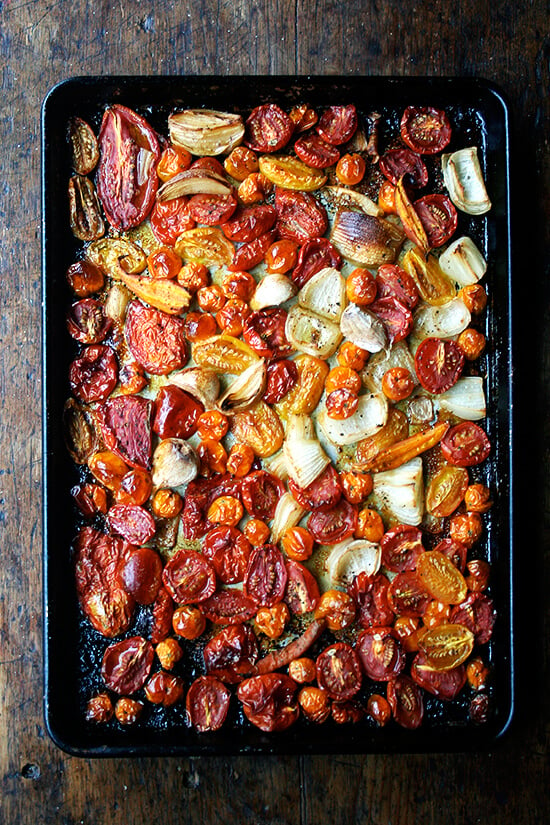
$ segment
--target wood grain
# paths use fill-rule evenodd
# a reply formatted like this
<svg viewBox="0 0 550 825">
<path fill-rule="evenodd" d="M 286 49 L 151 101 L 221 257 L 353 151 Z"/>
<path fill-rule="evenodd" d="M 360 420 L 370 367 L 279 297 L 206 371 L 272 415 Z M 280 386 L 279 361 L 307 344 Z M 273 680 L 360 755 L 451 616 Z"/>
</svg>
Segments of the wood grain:
<svg viewBox="0 0 550 825">
<path fill-rule="evenodd" d="M 367 825 L 543 823 L 549 821 L 549 711 L 546 695 L 549 673 L 549 567 L 550 485 L 548 480 L 550 357 L 548 339 L 550 208 L 550 159 L 548 150 L 550 33 L 546 0 L 442 2 L 331 0 L 198 0 L 194 3 L 74 0 L 70 5 L 47 0 L 0 0 L 0 303 L 0 521 L 3 575 L 0 579 L 0 824 L 83 823 L 97 825 L 142 822 L 272 825 L 363 824 Z M 68 76 L 102 74 L 254 74 L 477 75 L 498 83 L 512 104 L 515 159 L 516 308 L 518 463 L 518 550 L 521 557 L 520 590 L 529 594 L 519 610 L 519 674 L 527 677 L 519 694 L 518 721 L 511 736 L 491 754 L 251 758 L 153 759 L 90 761 L 66 756 L 49 741 L 42 724 L 40 369 L 40 103 L 50 86 Z"/>
</svg>

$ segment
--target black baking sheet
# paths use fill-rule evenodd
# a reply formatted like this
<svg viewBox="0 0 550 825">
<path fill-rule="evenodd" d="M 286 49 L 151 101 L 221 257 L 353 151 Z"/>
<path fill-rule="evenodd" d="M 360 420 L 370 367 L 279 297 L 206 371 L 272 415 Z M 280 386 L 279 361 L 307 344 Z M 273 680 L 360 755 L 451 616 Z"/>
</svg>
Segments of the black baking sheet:
<svg viewBox="0 0 550 825">
<path fill-rule="evenodd" d="M 512 415 L 512 345 L 509 195 L 509 131 L 507 106 L 498 90 L 481 80 L 448 78 L 329 77 L 93 77 L 70 79 L 53 88 L 44 101 L 42 116 L 43 205 L 44 515 L 44 567 L 45 715 L 48 731 L 59 747 L 79 756 L 239 754 L 244 753 L 350 753 L 472 750 L 493 745 L 509 726 L 513 710 Z M 246 112 L 264 102 L 275 102 L 287 110 L 296 103 L 306 102 L 319 109 L 327 105 L 353 102 L 363 117 L 376 110 L 394 129 L 406 105 L 430 105 L 447 110 L 454 126 L 451 149 L 478 144 L 493 207 L 487 215 L 474 220 L 472 234 L 490 263 L 485 282 L 489 297 L 487 317 L 486 393 L 488 400 L 487 432 L 494 447 L 483 476 L 494 494 L 495 505 L 489 517 L 481 551 L 492 564 L 491 594 L 499 616 L 488 651 L 493 673 L 490 691 L 492 713 L 487 724 L 476 726 L 468 718 L 469 689 L 452 706 L 427 695 L 425 721 L 417 731 L 407 731 L 392 723 L 380 730 L 370 721 L 341 726 L 330 722 L 318 727 L 302 720 L 283 733 L 266 735 L 241 719 L 236 708 L 223 729 L 215 733 L 198 734 L 185 724 L 184 709 L 150 710 L 138 725 L 124 730 L 115 724 L 94 727 L 84 720 L 84 706 L 90 695 L 102 688 L 97 675 L 107 641 L 94 632 L 81 617 L 76 598 L 70 548 L 79 525 L 70 490 L 79 478 L 64 444 L 61 413 L 68 394 L 68 367 L 75 354 L 64 321 L 71 299 L 64 274 L 82 246 L 69 231 L 67 185 L 71 172 L 66 132 L 72 116 L 84 118 L 98 131 L 105 106 L 118 102 L 141 112 L 163 135 L 167 133 L 167 116 L 172 109 L 206 107 Z M 134 624 L 129 636 L 140 631 Z"/>
</svg>

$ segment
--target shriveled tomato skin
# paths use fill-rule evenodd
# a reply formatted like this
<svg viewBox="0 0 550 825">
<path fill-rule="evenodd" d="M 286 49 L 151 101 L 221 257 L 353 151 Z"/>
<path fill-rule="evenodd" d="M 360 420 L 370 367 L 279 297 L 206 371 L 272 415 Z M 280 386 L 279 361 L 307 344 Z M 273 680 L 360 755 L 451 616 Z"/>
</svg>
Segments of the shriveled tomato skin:
<svg viewBox="0 0 550 825">
<path fill-rule="evenodd" d="M 313 168 L 322 169 L 329 167 L 337 163 L 340 157 L 340 151 L 328 143 L 315 133 L 309 133 L 299 138 L 294 144 L 294 148 L 297 155 L 302 161 Z"/>
<path fill-rule="evenodd" d="M 233 215 L 231 219 L 223 224 L 222 229 L 225 236 L 231 241 L 243 243 L 247 243 L 252 241 L 269 231 L 273 226 L 277 218 L 277 214 L 273 207 L 267 204 L 257 204 L 259 205 L 245 206 L 240 209 Z"/>
<path fill-rule="evenodd" d="M 81 608 L 94 628 L 105 637 L 112 638 L 127 630 L 132 619 L 135 605 L 134 599 L 121 585 L 116 572 L 127 556 L 129 551 L 128 545 L 122 540 L 100 532 L 91 527 L 82 528 L 78 535 L 75 547 L 75 573 L 78 598 Z"/>
<path fill-rule="evenodd" d="M 81 343 L 88 344 L 97 344 L 104 340 L 111 328 L 113 323 L 112 319 L 106 317 L 104 313 L 102 304 L 97 300 L 90 298 L 85 298 L 72 305 L 67 320 L 67 326 L 69 333 L 73 338 Z"/>
<path fill-rule="evenodd" d="M 357 112 L 354 104 L 348 105 L 333 105 L 324 110 L 316 127 L 318 134 L 328 143 L 334 146 L 337 146 L 347 142 L 352 137 L 356 130 L 358 125 Z"/>
<path fill-rule="evenodd" d="M 358 693 L 361 687 L 362 679 L 362 671 L 359 657 L 351 646 L 343 642 L 336 642 L 324 650 L 317 658 L 316 662 L 317 680 L 320 687 L 327 691 L 330 698 L 341 701 L 350 699 Z"/>
<path fill-rule="evenodd" d="M 172 630 L 172 618 L 174 611 L 174 604 L 170 595 L 165 587 L 161 584 L 153 604 L 152 615 L 151 640 L 153 644 L 157 644 L 167 638 L 170 634 Z"/>
<path fill-rule="evenodd" d="M 395 297 L 390 296 L 383 298 L 379 298 L 369 305 L 369 310 L 376 314 L 384 323 L 391 343 L 397 342 L 405 339 L 410 332 L 413 326 L 413 315 L 409 308 Z"/>
<path fill-rule="evenodd" d="M 203 555 L 191 550 L 181 549 L 173 555 L 166 565 L 163 572 L 163 582 L 172 597 L 179 605 L 200 602 L 212 596 L 216 588 L 216 579 L 215 572 L 211 564 Z"/>
<path fill-rule="evenodd" d="M 204 405 L 189 393 L 174 385 L 166 385 L 159 390 L 155 403 L 155 414 L 153 424 L 153 430 L 162 438 L 168 438 L 172 437 L 186 439 L 190 437 L 196 432 L 198 418 L 204 411 Z"/>
<path fill-rule="evenodd" d="M 476 644 L 484 644 L 488 642 L 492 635 L 493 629 L 496 619 L 496 613 L 492 599 L 484 593 L 478 592 L 471 592 L 465 601 L 454 608 L 451 613 L 451 622 L 463 625 L 474 633 Z"/>
<path fill-rule="evenodd" d="M 234 589 L 222 589 L 216 591 L 213 595 L 201 603 L 201 610 L 207 619 L 216 624 L 221 624 L 234 625 L 251 619 L 257 611 L 257 605 L 253 600 L 245 596 L 240 590 Z"/>
<path fill-rule="evenodd" d="M 202 551 L 212 564 L 220 581 L 226 584 L 234 584 L 243 580 L 246 570 L 252 546 L 242 532 L 235 527 L 229 526 L 219 526 L 208 532 L 203 541 Z"/>
<path fill-rule="evenodd" d="M 252 313 L 246 318 L 243 324 L 243 337 L 246 342 L 260 357 L 276 360 L 287 357 L 293 350 L 286 338 L 285 328 L 287 313 L 283 307 L 270 307 Z"/>
<path fill-rule="evenodd" d="M 195 227 L 196 223 L 194 219 L 189 214 L 187 197 L 184 196 L 166 201 L 157 201 L 154 206 L 150 218 L 150 223 L 154 235 L 161 243 L 173 246 L 176 242 L 178 237 L 184 232 Z"/>
<path fill-rule="evenodd" d="M 287 675 L 278 673 L 269 673 L 247 679 L 239 685 L 237 695 L 243 706 L 244 712 L 249 721 L 264 732 L 281 731 L 286 729 L 296 721 L 299 715 L 299 706 L 295 698 L 297 683 Z"/>
<path fill-rule="evenodd" d="M 114 104 L 105 111 L 99 135 L 100 155 L 97 179 L 97 191 L 108 219 L 115 229 L 125 231 L 139 224 L 149 213 L 153 205 L 158 185 L 156 168 L 161 152 L 158 139 L 154 131 L 144 118 L 125 106 Z"/>
<path fill-rule="evenodd" d="M 140 636 L 135 636 L 110 645 L 106 650 L 103 658 L 101 672 L 104 681 L 108 688 L 121 695 L 127 695 L 135 692 L 141 688 L 145 683 L 152 667 L 154 656 L 154 650 L 152 644 L 146 639 Z"/>
<path fill-rule="evenodd" d="M 417 684 L 408 676 L 401 674 L 388 683 L 387 697 L 390 704 L 395 721 L 400 725 L 408 729 L 416 729 L 421 725 L 424 713 L 424 705 L 421 691 Z"/>
<path fill-rule="evenodd" d="M 312 238 L 319 238 L 324 235 L 328 227 L 328 217 L 325 209 L 314 196 L 306 192 L 300 192 L 277 188 L 275 194 L 275 208 L 278 217 L 276 227 L 280 237 L 295 241 L 301 244 Z"/>
<path fill-rule="evenodd" d="M 305 285 L 313 276 L 322 269 L 327 267 L 340 268 L 342 265 L 342 259 L 339 253 L 333 245 L 327 238 L 317 237 L 306 239 L 300 248 L 297 263 L 291 274 L 292 279 L 299 289 Z"/>
<path fill-rule="evenodd" d="M 108 523 L 112 531 L 120 535 L 124 538 L 131 544 L 140 545 L 144 544 L 152 539 L 156 531 L 156 526 L 154 520 L 149 512 L 139 505 L 128 505 L 116 504 L 110 508 L 107 514 Z"/>
<path fill-rule="evenodd" d="M 281 400 L 292 388 L 296 384 L 298 377 L 298 371 L 294 361 L 283 359 L 269 365 L 266 372 L 266 388 L 263 398 L 266 403 L 273 404 Z"/>
<path fill-rule="evenodd" d="M 253 548 L 250 556 L 244 580 L 243 592 L 245 596 L 251 599 L 260 607 L 271 607 L 283 599 L 288 576 L 283 556 L 278 547 L 272 543 Z"/>
<path fill-rule="evenodd" d="M 428 665 L 426 658 L 423 652 L 419 652 L 415 658 L 411 666 L 411 677 L 420 687 L 437 697 L 449 701 L 454 700 L 463 688 L 466 682 L 466 666 L 462 664 L 455 668 L 445 671 L 437 671 Z"/>
<path fill-rule="evenodd" d="M 110 347 L 103 345 L 94 345 L 85 348 L 81 356 L 72 362 L 69 373 L 70 386 L 75 397 L 86 403 L 105 401 L 115 388 L 118 380 L 118 363 L 114 352 Z"/>
<path fill-rule="evenodd" d="M 384 626 L 393 623 L 394 613 L 389 604 L 388 593 L 390 583 L 388 579 L 382 572 L 370 577 L 364 572 L 356 576 L 348 588 L 348 592 L 352 597 L 358 609 L 357 618 L 362 627 Z"/>
<path fill-rule="evenodd" d="M 184 366 L 188 357 L 184 320 L 167 314 L 159 310 L 145 306 L 138 301 L 132 301 L 128 307 L 125 324 L 125 337 L 134 358 L 149 372 L 156 375 L 164 375 Z"/>
<path fill-rule="evenodd" d="M 357 518 L 358 516 L 357 507 L 351 504 L 346 500 L 342 498 L 332 510 L 327 512 L 323 512 L 319 509 L 313 512 L 308 521 L 308 528 L 316 540 L 321 544 L 333 544 L 343 540 L 353 535 L 357 525 Z"/>
<path fill-rule="evenodd" d="M 447 146 L 451 138 L 452 131 L 449 120 L 445 112 L 432 107 L 409 106 L 404 111 L 400 125 L 400 132 L 403 140 L 412 150 L 421 154 L 435 154 Z"/>
<path fill-rule="evenodd" d="M 358 638 L 355 648 L 367 677 L 376 681 L 388 681 L 402 671 L 405 665 L 405 654 L 398 639 L 394 635 L 391 627 L 377 627 L 364 630 Z"/>
<path fill-rule="evenodd" d="M 419 155 L 407 148 L 397 148 L 387 151 L 380 159 L 380 169 L 384 175 L 392 184 L 396 185 L 402 177 L 405 177 L 405 183 L 415 188 L 420 188 L 426 185 L 428 181 L 428 173 L 426 165 Z"/>
<path fill-rule="evenodd" d="M 106 446 L 127 463 L 134 467 L 150 468 L 151 464 L 152 442 L 151 430 L 152 402 L 148 399 L 138 396 L 118 396 L 107 400 L 101 409 L 96 412 Z"/>
<path fill-rule="evenodd" d="M 380 542 L 383 564 L 389 570 L 396 573 L 415 569 L 419 556 L 425 551 L 422 542 L 422 534 L 419 529 L 409 525 L 397 525 L 385 533 Z"/>
<path fill-rule="evenodd" d="M 226 719 L 230 703 L 230 693 L 221 681 L 211 676 L 202 675 L 193 681 L 187 694 L 186 701 L 186 713 L 191 725 L 199 732 L 215 731 L 222 727 Z"/>
<path fill-rule="evenodd" d="M 457 212 L 451 200 L 447 196 L 439 194 L 432 194 L 415 201 L 414 208 L 425 230 L 429 246 L 433 248 L 441 246 L 447 242 L 455 233 L 458 221 Z"/>
<path fill-rule="evenodd" d="M 274 517 L 277 504 L 285 491 L 284 484 L 274 475 L 264 470 L 257 470 L 244 477 L 241 483 L 241 490 L 243 503 L 251 516 L 265 520 L 270 520 Z"/>
<path fill-rule="evenodd" d="M 314 610 L 319 600 L 320 596 L 319 587 L 315 578 L 306 567 L 298 562 L 287 558 L 286 565 L 288 578 L 284 595 L 284 601 L 288 606 L 292 613 L 300 615 Z"/>
<path fill-rule="evenodd" d="M 203 656 L 207 673 L 216 677 L 221 681 L 228 684 L 237 684 L 252 673 L 259 654 L 259 646 L 254 632 L 251 626 L 240 622 L 224 628 L 211 639 L 205 646 Z"/>
<path fill-rule="evenodd" d="M 292 479 L 289 479 L 289 489 L 296 501 L 303 507 L 310 510 L 317 510 L 328 512 L 342 499 L 343 489 L 337 472 L 331 463 L 322 472 L 308 487 L 304 488 L 299 487 Z"/>
<path fill-rule="evenodd" d="M 378 298 L 394 297 L 411 310 L 415 308 L 419 302 L 420 296 L 416 285 L 412 276 L 396 264 L 386 264 L 379 267 L 376 275 L 377 293 Z"/>
</svg>

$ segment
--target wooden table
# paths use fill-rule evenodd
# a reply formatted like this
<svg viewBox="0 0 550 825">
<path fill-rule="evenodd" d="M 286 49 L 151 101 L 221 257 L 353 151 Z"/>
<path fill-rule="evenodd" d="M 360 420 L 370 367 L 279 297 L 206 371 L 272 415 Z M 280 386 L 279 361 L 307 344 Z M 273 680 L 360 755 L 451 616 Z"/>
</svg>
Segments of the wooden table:
<svg viewBox="0 0 550 825">
<path fill-rule="evenodd" d="M 549 348 L 543 331 L 549 290 L 550 163 L 548 150 L 550 31 L 545 0 L 463 0 L 459 3 L 372 2 L 201 0 L 189 5 L 171 1 L 103 3 L 6 0 L 0 3 L 0 191 L 1 351 L 0 492 L 2 536 L 0 598 L 0 823 L 56 823 L 98 825 L 141 822 L 288 825 L 311 823 L 393 825 L 544 823 L 550 819 L 548 676 L 549 629 L 548 523 L 548 425 L 544 418 L 550 384 Z M 40 103 L 50 86 L 68 76 L 112 73 L 282 73 L 481 76 L 500 84 L 512 104 L 515 157 L 514 216 L 517 350 L 518 542 L 520 602 L 518 640 L 520 688 L 516 723 L 510 737 L 491 753 L 479 755 L 412 755 L 256 758 L 152 759 L 88 761 L 64 755 L 49 740 L 42 721 L 40 256 Z"/>
</svg>

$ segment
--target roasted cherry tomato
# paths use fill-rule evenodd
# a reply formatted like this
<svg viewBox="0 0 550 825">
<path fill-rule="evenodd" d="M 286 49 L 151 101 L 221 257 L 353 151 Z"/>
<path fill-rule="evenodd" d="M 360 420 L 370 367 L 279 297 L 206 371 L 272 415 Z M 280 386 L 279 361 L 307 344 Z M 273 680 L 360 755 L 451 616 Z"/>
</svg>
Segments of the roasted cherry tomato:
<svg viewBox="0 0 550 825">
<path fill-rule="evenodd" d="M 177 318 L 150 307 L 146 307 L 138 301 L 132 301 L 127 310 L 125 326 L 125 334 L 128 345 L 134 357 L 147 371 L 156 375 L 162 375 L 183 367 L 187 360 L 187 350 L 184 331 L 185 327 L 183 319 Z"/>
<path fill-rule="evenodd" d="M 283 599 L 288 577 L 283 555 L 276 545 L 268 544 L 253 548 L 251 553 L 245 575 L 243 589 L 244 595 L 251 599 L 259 606 L 270 607 Z"/>
<path fill-rule="evenodd" d="M 328 416 L 336 420 L 343 420 L 349 418 L 356 412 L 359 401 L 357 394 L 347 389 L 343 388 L 335 390 L 327 395 L 325 403 Z"/>
<path fill-rule="evenodd" d="M 439 542 L 434 549 L 446 555 L 463 574 L 467 563 L 466 562 L 468 548 L 463 544 L 450 538 L 446 538 Z"/>
<path fill-rule="evenodd" d="M 395 264 L 386 264 L 379 267 L 376 276 L 377 292 L 378 298 L 394 297 L 402 304 L 406 306 L 411 310 L 415 308 L 420 300 L 420 296 L 414 278 L 399 266 Z"/>
<path fill-rule="evenodd" d="M 219 526 L 208 532 L 204 538 L 202 552 L 211 562 L 220 581 L 226 584 L 232 584 L 243 581 L 252 547 L 250 543 L 240 530 L 233 526 Z"/>
<path fill-rule="evenodd" d="M 409 370 L 403 367 L 393 367 L 385 372 L 381 382 L 382 389 L 387 398 L 394 401 L 401 401 L 410 396 L 415 386 L 415 382 Z"/>
<path fill-rule="evenodd" d="M 292 388 L 296 384 L 298 376 L 298 370 L 294 362 L 286 359 L 284 359 L 268 365 L 266 373 L 266 387 L 263 397 L 264 401 L 269 404 L 273 404 L 281 400 Z"/>
<path fill-rule="evenodd" d="M 452 132 L 449 120 L 445 112 L 432 107 L 424 107 L 408 106 L 404 112 L 401 120 L 400 129 L 402 139 L 412 150 L 421 154 L 435 154 L 445 148 L 450 141 Z"/>
<path fill-rule="evenodd" d="M 178 636 L 188 640 L 194 640 L 200 637 L 203 633 L 206 627 L 206 620 L 200 609 L 193 605 L 180 605 L 174 612 L 172 618 L 172 626 L 174 631 Z"/>
<path fill-rule="evenodd" d="M 414 319 L 412 313 L 409 308 L 394 297 L 390 296 L 391 297 L 379 298 L 370 305 L 369 309 L 383 321 L 391 343 L 397 342 L 403 340 L 411 331 Z"/>
<path fill-rule="evenodd" d="M 428 338 L 420 343 L 415 355 L 415 369 L 421 385 L 429 392 L 436 394 L 443 393 L 455 385 L 461 374 L 465 363 L 464 353 L 454 341 L 435 338 Z"/>
<path fill-rule="evenodd" d="M 296 265 L 298 252 L 298 242 L 287 239 L 282 239 L 273 243 L 267 251 L 265 259 L 268 271 L 271 273 L 278 273 L 282 274 L 286 273 Z"/>
<path fill-rule="evenodd" d="M 243 337 L 250 347 L 261 357 L 276 360 L 287 357 L 293 350 L 292 346 L 288 343 L 285 332 L 285 328 L 287 313 L 282 307 L 271 307 L 251 313 L 246 319 L 243 326 Z"/>
<path fill-rule="evenodd" d="M 334 146 L 337 146 L 347 142 L 354 134 L 357 128 L 358 122 L 356 109 L 354 105 L 334 105 L 323 111 L 316 127 L 318 134 L 328 143 Z"/>
<path fill-rule="evenodd" d="M 224 162 L 224 168 L 229 175 L 236 180 L 241 181 L 245 180 L 250 174 L 258 171 L 259 167 L 256 153 L 244 146 L 240 145 L 233 149 Z"/>
<path fill-rule="evenodd" d="M 157 135 L 144 118 L 125 106 L 112 104 L 105 112 L 99 134 L 100 154 L 97 179 L 97 191 L 110 224 L 116 229 L 124 231 L 138 225 L 149 213 L 153 205 L 158 184 L 156 169 L 161 153 Z"/>
<path fill-rule="evenodd" d="M 337 471 L 330 463 L 315 480 L 305 488 L 301 488 L 291 479 L 289 479 L 289 488 L 293 496 L 300 505 L 306 509 L 324 511 L 330 512 L 338 503 L 342 496 L 342 486 Z"/>
<path fill-rule="evenodd" d="M 105 277 L 102 271 L 94 264 L 85 260 L 81 260 L 72 264 L 67 271 L 66 278 L 70 287 L 77 297 L 82 298 L 87 298 L 98 292 L 103 288 L 105 281 Z"/>
<path fill-rule="evenodd" d="M 285 562 L 288 576 L 284 597 L 284 601 L 293 613 L 299 615 L 307 613 L 315 609 L 319 600 L 320 596 L 319 588 L 316 580 L 312 573 L 303 565 L 297 561 L 290 559 Z"/>
<path fill-rule="evenodd" d="M 205 646 L 203 654 L 207 673 L 228 684 L 236 684 L 253 671 L 254 665 L 258 658 L 259 650 L 257 639 L 252 627 L 239 621 L 217 633 Z"/>
<path fill-rule="evenodd" d="M 398 183 L 400 179 L 405 178 L 405 184 L 414 188 L 423 188 L 428 182 L 428 171 L 424 162 L 420 156 L 406 148 L 398 148 L 387 151 L 380 159 L 380 169 L 386 178 L 394 185 Z"/>
<path fill-rule="evenodd" d="M 327 648 L 317 657 L 316 664 L 318 685 L 325 690 L 332 699 L 341 700 L 350 699 L 358 693 L 361 687 L 362 675 L 360 660 L 354 649 L 349 645 L 343 642 L 336 642 Z"/>
<path fill-rule="evenodd" d="M 373 303 L 377 295 L 377 283 L 368 269 L 360 268 L 355 268 L 348 276 L 346 280 L 346 293 L 348 300 L 360 306 L 366 306 Z"/>
<path fill-rule="evenodd" d="M 351 186 L 360 183 L 365 174 L 366 168 L 366 163 L 362 156 L 356 153 L 347 153 L 341 157 L 336 166 L 336 175 L 341 184 Z"/>
<path fill-rule="evenodd" d="M 152 539 L 156 531 L 156 526 L 154 520 L 149 512 L 141 506 L 116 504 L 110 508 L 107 514 L 108 523 L 112 531 L 127 540 L 130 544 L 139 545 L 144 544 Z"/>
<path fill-rule="evenodd" d="M 426 510 L 437 518 L 451 516 L 462 502 L 469 483 L 468 470 L 450 465 L 444 464 L 432 478 L 426 492 Z"/>
<path fill-rule="evenodd" d="M 312 238 L 318 238 L 325 234 L 328 227 L 328 220 L 325 208 L 313 195 L 307 192 L 300 192 L 277 187 L 275 195 L 275 207 L 277 214 L 277 222 L 276 227 L 281 238 L 289 239 L 301 244 Z"/>
<path fill-rule="evenodd" d="M 345 539 L 353 535 L 357 524 L 357 508 L 342 498 L 329 512 L 323 512 L 320 510 L 315 510 L 309 518 L 307 526 L 316 540 L 321 544 L 334 544 Z"/>
<path fill-rule="evenodd" d="M 320 597 L 316 606 L 314 615 L 316 619 L 322 619 L 326 621 L 327 628 L 332 631 L 341 630 L 352 624 L 356 614 L 356 608 L 353 598 L 345 592 L 340 590 L 331 589 L 324 592 Z"/>
<path fill-rule="evenodd" d="M 96 401 L 100 402 L 105 400 L 115 388 L 118 380 L 118 363 L 114 352 L 110 347 L 102 345 L 95 345 L 85 348 L 81 356 L 72 362 L 69 373 L 71 389 L 75 397 L 81 401 L 88 403 Z"/>
<path fill-rule="evenodd" d="M 135 636 L 108 646 L 104 654 L 101 671 L 103 680 L 108 688 L 118 694 L 131 694 L 143 687 L 151 669 L 154 657 L 154 648 L 149 641 L 140 636 Z"/>
<path fill-rule="evenodd" d="M 467 587 L 463 575 L 446 555 L 437 550 L 430 550 L 419 557 L 417 565 L 417 572 L 420 580 L 427 591 L 439 602 L 443 604 L 460 604 L 467 596 Z"/>
<path fill-rule="evenodd" d="M 447 701 L 451 701 L 456 698 L 464 686 L 466 681 L 466 671 L 463 664 L 445 671 L 438 671 L 433 669 L 423 652 L 419 652 L 412 663 L 411 668 L 411 677 L 420 687 L 439 698 Z"/>
<path fill-rule="evenodd" d="M 297 685 L 289 676 L 278 673 L 269 673 L 248 679 L 239 685 L 237 695 L 243 706 L 245 715 L 249 721 L 264 732 L 281 731 L 286 729 L 296 721 L 299 715 L 299 706 L 295 696 Z"/>
<path fill-rule="evenodd" d="M 153 424 L 153 431 L 163 439 L 172 437 L 186 439 L 196 432 L 199 418 L 204 411 L 204 405 L 193 396 L 175 385 L 166 385 L 159 390 L 155 402 L 155 414 Z"/>
<path fill-rule="evenodd" d="M 184 147 L 169 145 L 162 152 L 157 168 L 157 176 L 164 182 L 169 180 L 177 174 L 188 169 L 192 161 L 192 156 Z"/>
<path fill-rule="evenodd" d="M 399 616 L 412 617 L 421 616 L 424 612 L 432 597 L 426 590 L 422 584 L 418 575 L 415 570 L 407 570 L 396 575 L 391 581 L 388 592 L 388 599 L 391 609 Z"/>
<path fill-rule="evenodd" d="M 170 594 L 179 605 L 202 601 L 212 596 L 216 587 L 216 575 L 213 567 L 206 557 L 194 551 L 181 549 L 172 556 L 166 565 L 163 572 L 163 581 Z"/>
<path fill-rule="evenodd" d="M 475 635 L 475 644 L 485 644 L 491 638 L 496 617 L 496 613 L 494 607 L 492 599 L 485 594 L 480 592 L 472 592 L 463 603 L 453 608 L 451 615 L 451 622 L 462 625 L 470 630 Z"/>
<path fill-rule="evenodd" d="M 405 675 L 399 675 L 388 683 L 387 697 L 395 720 L 399 725 L 408 729 L 415 729 L 419 727 L 422 721 L 424 712 L 424 706 L 421 691 L 411 678 Z"/>
<path fill-rule="evenodd" d="M 225 589 L 216 591 L 213 596 L 201 603 L 201 608 L 206 618 L 216 624 L 224 624 L 233 625 L 250 619 L 257 613 L 257 605 L 253 600 L 246 597 L 241 591 L 233 589 Z"/>
<path fill-rule="evenodd" d="M 225 195 L 219 195 L 197 194 L 192 196 L 189 200 L 187 206 L 188 213 L 193 220 L 200 224 L 210 226 L 223 225 L 232 217 L 237 207 L 237 199 L 232 193 Z"/>
<path fill-rule="evenodd" d="M 390 627 L 375 627 L 364 630 L 357 639 L 356 650 L 366 675 L 374 681 L 388 681 L 400 673 L 405 665 L 405 654 L 399 641 Z"/>
<path fill-rule="evenodd" d="M 319 169 L 323 169 L 332 166 L 337 163 L 340 157 L 340 153 L 338 149 L 328 143 L 315 133 L 308 133 L 299 138 L 294 145 L 294 149 L 298 157 L 309 166 Z"/>
<path fill-rule="evenodd" d="M 228 713 L 230 701 L 230 694 L 227 688 L 219 680 L 212 676 L 203 675 L 196 678 L 189 688 L 186 699 L 186 712 L 191 725 L 200 733 L 217 730 L 222 727 Z"/>
<path fill-rule="evenodd" d="M 380 542 L 382 553 L 383 565 L 392 572 L 402 572 L 408 570 L 414 570 L 420 556 L 425 552 L 422 542 L 422 533 L 418 528 L 408 525 L 397 525 L 386 532 Z"/>
<path fill-rule="evenodd" d="M 241 492 L 243 503 L 250 515 L 267 521 L 274 517 L 277 504 L 285 491 L 285 487 L 281 480 L 272 474 L 264 470 L 259 470 L 251 473 L 243 478 L 241 484 Z"/>
<path fill-rule="evenodd" d="M 222 230 L 228 239 L 235 242 L 248 243 L 258 238 L 272 228 L 277 218 L 277 214 L 275 210 L 272 206 L 264 204 L 242 207 L 231 219 L 222 226 Z"/>
<path fill-rule="evenodd" d="M 251 241 L 243 244 L 235 251 L 232 262 L 228 267 L 228 269 L 235 272 L 252 269 L 260 263 L 264 259 L 268 249 L 274 241 L 276 236 L 275 231 L 271 230 Z"/>
<path fill-rule="evenodd" d="M 428 666 L 437 671 L 448 671 L 461 665 L 471 654 L 474 644 L 474 633 L 463 625 L 458 623 L 447 622 L 426 629 L 419 638 L 419 648 L 426 658 Z"/>
<path fill-rule="evenodd" d="M 149 679 L 145 686 L 145 695 L 150 702 L 165 707 L 170 707 L 183 699 L 185 692 L 184 682 L 182 678 L 168 673 L 164 671 L 158 671 Z"/>
<path fill-rule="evenodd" d="M 434 248 L 445 244 L 455 233 L 457 226 L 457 212 L 452 202 L 446 195 L 438 194 L 432 194 L 423 197 L 414 202 L 414 208 L 425 230 L 429 247 Z"/>
<path fill-rule="evenodd" d="M 444 456 L 450 464 L 461 467 L 467 467 L 479 464 L 487 458 L 491 449 L 491 444 L 486 434 L 481 427 L 470 421 L 465 421 L 449 429 L 441 442 L 441 448 Z"/>
<path fill-rule="evenodd" d="M 99 301 L 89 298 L 85 298 L 72 305 L 67 320 L 67 327 L 70 334 L 73 338 L 81 343 L 88 344 L 98 344 L 104 339 L 110 330 L 113 324 L 112 319 L 106 317 L 102 305 Z"/>
<path fill-rule="evenodd" d="M 150 222 L 153 233 L 157 239 L 162 243 L 170 245 L 174 245 L 178 237 L 185 231 L 195 227 L 195 221 L 190 217 L 187 206 L 188 199 L 185 197 L 181 197 L 165 201 L 156 201 L 150 216 Z"/>
<path fill-rule="evenodd" d="M 299 526 L 295 526 L 286 528 L 281 540 L 281 546 L 286 555 L 291 559 L 298 561 L 304 561 L 311 557 L 313 552 L 314 542 L 313 536 L 306 528 Z"/>
<path fill-rule="evenodd" d="M 156 598 L 161 584 L 162 570 L 162 562 L 160 556 L 153 549 L 146 547 L 140 547 L 130 554 L 122 566 L 119 572 L 120 581 L 125 590 L 133 596 L 138 604 L 152 604 Z"/>
<path fill-rule="evenodd" d="M 333 267 L 339 269 L 342 265 L 342 258 L 336 249 L 328 239 L 320 237 L 315 237 L 304 241 L 300 249 L 297 263 L 291 275 L 292 279 L 296 284 L 299 289 L 303 286 L 318 272 L 325 267 Z"/>
<path fill-rule="evenodd" d="M 288 143 L 293 132 L 294 126 L 289 116 L 279 107 L 275 104 L 265 104 L 254 108 L 246 121 L 246 131 L 245 142 L 248 147 L 257 152 L 268 153 L 279 151 Z"/>
<path fill-rule="evenodd" d="M 359 622 L 363 627 L 382 626 L 392 624 L 395 615 L 389 604 L 388 597 L 389 581 L 383 573 L 370 576 L 363 572 L 356 576 L 348 587 L 348 592 L 352 597 L 358 608 L 357 615 Z"/>
</svg>

